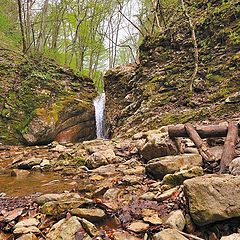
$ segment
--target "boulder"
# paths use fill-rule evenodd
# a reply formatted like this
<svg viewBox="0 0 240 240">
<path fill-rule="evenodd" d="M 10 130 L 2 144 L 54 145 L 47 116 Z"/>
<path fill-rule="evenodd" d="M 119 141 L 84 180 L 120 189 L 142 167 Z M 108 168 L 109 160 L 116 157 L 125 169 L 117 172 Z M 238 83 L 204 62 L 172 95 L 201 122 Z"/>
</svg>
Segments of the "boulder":
<svg viewBox="0 0 240 240">
<path fill-rule="evenodd" d="M 200 167 L 196 166 L 186 170 L 181 170 L 180 172 L 172 173 L 174 174 L 169 174 L 165 175 L 162 181 L 163 186 L 164 185 L 168 185 L 172 187 L 180 185 L 186 180 L 189 179 L 199 176 L 202 176 L 203 174 L 203 169 Z"/>
<path fill-rule="evenodd" d="M 149 175 L 153 176 L 153 177 L 162 179 L 166 174 L 171 174 L 176 172 L 180 170 L 181 169 L 185 169 L 190 168 L 196 166 L 201 166 L 202 162 L 202 158 L 201 155 L 197 154 L 181 154 L 183 155 L 172 156 L 168 156 L 154 159 L 149 161 L 147 165 L 146 166 L 146 173 Z"/>
<path fill-rule="evenodd" d="M 62 198 L 62 199 L 55 201 L 50 201 L 43 204 L 40 209 L 41 212 L 47 215 L 58 215 L 63 213 L 69 210 L 70 209 L 74 209 L 79 207 L 84 204 L 88 203 L 92 203 L 92 201 L 88 199 L 82 198 L 76 198 L 66 199 Z"/>
<path fill-rule="evenodd" d="M 144 159 L 148 161 L 155 158 L 160 157 L 171 155 L 175 155 L 179 152 L 178 151 L 177 147 L 172 140 L 168 138 L 168 134 L 166 133 L 154 133 L 148 136 L 148 142 L 144 145 L 140 151 Z"/>
<path fill-rule="evenodd" d="M 33 166 L 38 165 L 42 162 L 42 159 L 41 158 L 31 157 L 30 159 L 22 161 L 23 162 L 17 163 L 18 168 L 21 169 L 28 170 L 32 168 Z"/>
<path fill-rule="evenodd" d="M 59 240 L 63 239 L 74 240 L 77 238 L 75 236 L 78 231 L 83 230 L 84 233 L 84 231 L 81 225 L 76 216 L 72 216 L 71 218 L 67 219 L 63 219 L 58 222 L 52 226 L 52 227 L 47 235 L 47 239 L 52 240 Z"/>
<path fill-rule="evenodd" d="M 167 219 L 165 223 L 171 227 L 180 231 L 182 231 L 184 228 L 186 223 L 185 218 L 181 210 L 177 210 L 172 212 L 171 212 Z"/>
<path fill-rule="evenodd" d="M 104 165 L 110 164 L 116 162 L 119 158 L 117 157 L 112 149 L 106 149 L 108 150 L 103 150 L 95 152 L 87 158 L 86 163 L 87 167 L 91 169 L 97 168 Z"/>
<path fill-rule="evenodd" d="M 153 236 L 153 240 L 188 240 L 187 238 L 180 234 L 177 230 L 171 229 L 165 229 L 161 231 L 162 232 L 157 233 Z"/>
<path fill-rule="evenodd" d="M 184 187 L 190 210 L 191 217 L 196 224 L 201 226 L 218 221 L 222 220 L 236 217 L 240 217 L 240 177 L 237 177 L 229 175 L 213 175 L 207 176 L 198 177 L 184 181 Z"/>
<path fill-rule="evenodd" d="M 52 104 L 49 108 L 44 108 L 42 107 L 35 110 L 36 114 L 28 124 L 28 132 L 23 134 L 23 137 L 27 143 L 31 145 L 35 144 L 39 144 L 48 143 L 54 140 L 56 140 L 61 143 L 76 142 L 80 140 L 84 140 L 93 139 L 95 136 L 95 121 L 94 108 L 92 102 L 84 101 L 83 99 L 79 101 L 78 99 L 69 97 L 69 99 L 61 100 Z"/>
<path fill-rule="evenodd" d="M 94 222 L 99 222 L 103 221 L 106 217 L 106 216 L 105 212 L 101 209 L 97 208 L 90 208 L 92 209 L 84 208 L 75 208 L 70 211 L 72 215 L 79 216 L 77 217 L 84 218 L 89 221 Z"/>
<path fill-rule="evenodd" d="M 56 201 L 60 200 L 63 201 L 74 200 L 78 200 L 82 199 L 84 203 L 84 199 L 79 196 L 79 194 L 75 193 L 63 193 L 61 194 L 44 194 L 40 196 L 36 199 L 36 202 L 40 205 L 42 205 L 48 202 Z"/>
</svg>

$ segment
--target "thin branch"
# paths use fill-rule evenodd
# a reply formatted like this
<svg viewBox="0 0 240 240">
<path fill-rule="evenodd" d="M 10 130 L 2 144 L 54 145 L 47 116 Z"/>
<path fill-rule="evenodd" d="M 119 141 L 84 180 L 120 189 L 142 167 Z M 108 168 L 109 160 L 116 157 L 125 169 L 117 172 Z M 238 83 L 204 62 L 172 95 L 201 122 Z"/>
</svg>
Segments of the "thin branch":
<svg viewBox="0 0 240 240">
<path fill-rule="evenodd" d="M 119 12 L 128 22 L 132 24 L 132 26 L 134 26 L 139 32 L 143 37 L 144 35 L 144 34 L 138 26 L 132 22 L 129 18 L 124 15 L 126 14 L 123 14 L 122 10 L 121 12 L 122 7 L 120 2 L 118 1 L 117 1 L 120 7 Z"/>
<path fill-rule="evenodd" d="M 198 237 L 191 234 L 188 234 L 178 230 L 176 231 L 178 232 L 184 236 L 189 237 L 187 238 L 191 238 L 197 240 L 205 240 L 203 239 Z"/>
</svg>

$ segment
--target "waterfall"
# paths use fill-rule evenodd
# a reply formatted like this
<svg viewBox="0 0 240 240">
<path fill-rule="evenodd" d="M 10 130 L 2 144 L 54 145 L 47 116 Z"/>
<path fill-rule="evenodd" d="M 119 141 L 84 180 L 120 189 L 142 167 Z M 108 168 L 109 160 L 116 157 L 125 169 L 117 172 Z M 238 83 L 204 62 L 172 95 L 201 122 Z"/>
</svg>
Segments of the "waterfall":
<svg viewBox="0 0 240 240">
<path fill-rule="evenodd" d="M 96 132 L 97 138 L 105 138 L 105 105 L 106 97 L 104 92 L 99 95 L 99 96 L 94 99 L 95 114 L 96 124 Z"/>
</svg>

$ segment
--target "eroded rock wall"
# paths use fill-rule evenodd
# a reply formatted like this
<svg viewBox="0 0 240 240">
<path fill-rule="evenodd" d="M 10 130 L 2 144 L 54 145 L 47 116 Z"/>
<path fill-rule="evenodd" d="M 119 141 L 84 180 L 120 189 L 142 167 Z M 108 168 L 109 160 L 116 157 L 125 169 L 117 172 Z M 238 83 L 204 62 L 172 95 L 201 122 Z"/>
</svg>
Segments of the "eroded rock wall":
<svg viewBox="0 0 240 240">
<path fill-rule="evenodd" d="M 95 121 L 93 100 L 97 95 L 91 79 L 76 76 L 73 72 L 69 70 L 57 65 L 52 61 L 39 57 L 29 58 L 22 56 L 20 53 L 1 50 L 0 55 L 0 142 L 7 144 L 16 144 L 23 143 L 32 145 L 39 144 L 45 144 L 55 140 L 62 142 L 75 142 L 83 140 L 87 140 L 95 138 Z"/>
<path fill-rule="evenodd" d="M 105 85 L 107 97 L 107 112 L 110 131 L 113 135 L 126 136 L 144 130 L 154 129 L 164 125 L 189 122 L 196 122 L 206 120 L 213 122 L 217 122 L 228 119 L 239 119 L 240 106 L 239 101 L 240 92 L 239 74 L 240 52 L 239 43 L 239 24 L 239 7 L 237 1 L 210 1 L 190 1 L 188 7 L 189 14 L 194 21 L 199 53 L 199 67 L 197 76 L 194 82 L 194 93 L 190 94 L 189 89 L 190 79 L 194 70 L 194 51 L 189 24 L 179 8 L 179 17 L 169 26 L 168 30 L 155 37 L 146 37 L 140 47 L 139 64 L 134 64 L 111 69 L 105 74 Z"/>
</svg>

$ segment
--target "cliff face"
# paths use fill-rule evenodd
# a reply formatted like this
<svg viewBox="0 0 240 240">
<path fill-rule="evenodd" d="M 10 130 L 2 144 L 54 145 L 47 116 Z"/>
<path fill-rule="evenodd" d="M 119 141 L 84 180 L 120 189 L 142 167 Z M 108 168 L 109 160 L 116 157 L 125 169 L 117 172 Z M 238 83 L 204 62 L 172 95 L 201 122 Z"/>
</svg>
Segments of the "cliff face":
<svg viewBox="0 0 240 240">
<path fill-rule="evenodd" d="M 139 131 L 153 129 L 163 125 L 175 123 L 196 122 L 205 120 L 216 122 L 228 119 L 240 119 L 240 85 L 239 74 L 240 52 L 240 28 L 239 21 L 240 13 L 238 1 L 208 1 L 190 1 L 191 8 L 190 15 L 194 22 L 198 45 L 199 57 L 199 68 L 197 76 L 194 82 L 194 93 L 189 95 L 189 84 L 194 68 L 194 50 L 188 21 L 182 13 L 168 31 L 157 37 L 146 37 L 140 47 L 140 64 L 134 64 L 109 70 L 105 76 L 105 85 L 107 96 L 107 113 L 110 130 L 113 135 L 128 135 Z"/>
<path fill-rule="evenodd" d="M 79 77 L 73 74 L 73 72 L 57 65 L 51 61 L 40 57 L 28 58 L 21 55 L 20 53 L 4 48 L 0 50 L 0 142 L 7 144 L 17 144 L 21 143 L 34 144 L 42 144 L 57 140 L 61 142 L 72 142 L 81 140 L 92 139 L 95 137 L 95 120 L 93 103 L 93 99 L 96 95 L 95 89 L 90 79 Z"/>
</svg>

